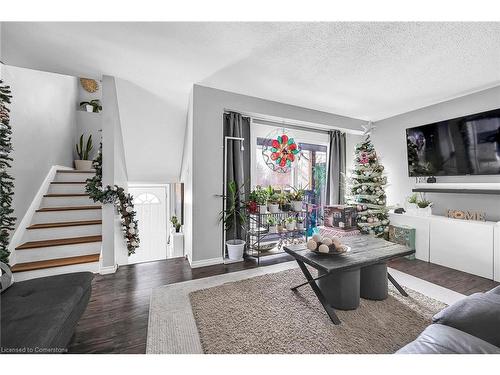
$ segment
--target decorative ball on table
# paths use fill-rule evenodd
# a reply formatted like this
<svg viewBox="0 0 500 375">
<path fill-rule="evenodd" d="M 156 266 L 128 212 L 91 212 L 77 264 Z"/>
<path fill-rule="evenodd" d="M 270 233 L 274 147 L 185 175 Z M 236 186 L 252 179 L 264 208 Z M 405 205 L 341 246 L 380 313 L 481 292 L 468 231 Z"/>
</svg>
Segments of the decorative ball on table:
<svg viewBox="0 0 500 375">
<path fill-rule="evenodd" d="M 318 247 L 318 251 L 322 253 L 329 253 L 330 251 L 330 250 L 329 246 L 325 245 L 326 244 L 322 244 Z"/>
<path fill-rule="evenodd" d="M 310 251 L 315 251 L 317 247 L 318 246 L 316 241 L 313 239 L 309 239 L 306 244 L 307 249 L 312 250 Z"/>
</svg>

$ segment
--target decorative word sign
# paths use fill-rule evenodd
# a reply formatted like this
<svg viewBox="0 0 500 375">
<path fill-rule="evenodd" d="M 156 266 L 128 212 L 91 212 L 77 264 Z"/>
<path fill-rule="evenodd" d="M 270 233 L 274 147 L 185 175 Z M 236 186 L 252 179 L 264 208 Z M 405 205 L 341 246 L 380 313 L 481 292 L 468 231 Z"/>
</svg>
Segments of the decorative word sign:
<svg viewBox="0 0 500 375">
<path fill-rule="evenodd" d="M 448 208 L 446 217 L 457 219 L 466 220 L 485 221 L 486 219 L 486 215 L 484 212 L 470 211 L 465 211 L 449 209 Z"/>
</svg>

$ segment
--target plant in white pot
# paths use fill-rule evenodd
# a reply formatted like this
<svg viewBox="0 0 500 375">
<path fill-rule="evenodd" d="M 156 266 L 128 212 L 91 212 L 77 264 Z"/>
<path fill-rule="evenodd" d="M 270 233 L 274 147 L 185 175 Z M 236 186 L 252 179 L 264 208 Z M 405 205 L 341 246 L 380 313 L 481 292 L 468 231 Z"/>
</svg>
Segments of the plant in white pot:
<svg viewBox="0 0 500 375">
<path fill-rule="evenodd" d="M 229 181 L 228 186 L 226 200 L 226 208 L 219 213 L 220 220 L 224 225 L 226 232 L 233 230 L 233 239 L 225 241 L 229 260 L 242 260 L 246 243 L 243 239 L 238 239 L 238 227 L 244 228 L 244 224 L 246 220 L 244 212 L 244 207 L 241 206 L 240 198 L 240 189 L 244 186 L 241 186 L 239 190 L 235 181 Z"/>
<path fill-rule="evenodd" d="M 300 216 L 298 216 L 296 220 L 296 229 L 300 231 L 304 231 L 305 230 L 304 223 L 304 218 Z"/>
<path fill-rule="evenodd" d="M 417 203 L 418 201 L 418 197 L 416 193 L 415 193 L 407 197 L 407 198 L 405 202 L 405 210 L 408 214 L 413 215 L 419 214 L 417 212 L 418 207 Z"/>
<path fill-rule="evenodd" d="M 89 136 L 85 144 L 84 143 L 84 134 L 82 134 L 79 140 L 79 144 L 76 144 L 76 151 L 79 159 L 74 161 L 75 166 L 76 170 L 92 170 L 92 165 L 93 161 L 89 159 L 89 155 L 93 148 L 92 139 L 92 135 Z"/>
<path fill-rule="evenodd" d="M 287 231 L 291 231 L 295 230 L 296 224 L 295 218 L 293 217 L 288 217 L 286 220 L 286 227 Z"/>
<path fill-rule="evenodd" d="M 101 106 L 100 100 L 96 99 L 92 99 L 94 100 L 80 102 L 80 107 L 86 111 L 87 112 L 99 113 L 102 109 L 102 104 Z"/>
<path fill-rule="evenodd" d="M 271 213 L 278 213 L 280 212 L 279 205 L 279 193 L 275 192 L 271 185 L 267 188 L 268 196 L 268 208 Z"/>
<path fill-rule="evenodd" d="M 421 199 L 417 202 L 418 209 L 417 210 L 419 216 L 431 216 L 432 214 L 432 202 L 424 198 L 426 197 L 422 195 Z"/>
<path fill-rule="evenodd" d="M 303 207 L 303 201 L 305 194 L 305 188 L 299 187 L 301 188 L 296 188 L 292 186 L 289 187 L 293 190 L 289 193 L 289 199 L 292 206 L 293 211 L 299 212 L 302 211 Z"/>
<path fill-rule="evenodd" d="M 170 221 L 172 225 L 172 229 L 171 227 L 172 233 L 180 233 L 181 225 L 181 224 L 178 219 L 175 215 L 171 217 Z"/>
<path fill-rule="evenodd" d="M 269 227 L 269 233 L 278 233 L 278 230 L 277 221 L 275 217 L 272 216 L 267 219 L 267 223 Z"/>
<path fill-rule="evenodd" d="M 264 189 L 260 186 L 256 186 L 255 190 L 252 191 L 250 195 L 251 195 L 252 199 L 254 199 L 259 208 L 259 213 L 262 214 L 266 214 L 267 212 L 267 205 L 268 193 L 266 189 Z"/>
</svg>

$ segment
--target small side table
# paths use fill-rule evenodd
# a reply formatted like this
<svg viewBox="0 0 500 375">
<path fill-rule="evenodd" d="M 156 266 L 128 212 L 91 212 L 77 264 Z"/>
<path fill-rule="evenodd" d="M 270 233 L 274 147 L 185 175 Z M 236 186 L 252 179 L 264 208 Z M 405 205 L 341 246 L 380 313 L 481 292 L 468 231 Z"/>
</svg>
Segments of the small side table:
<svg viewBox="0 0 500 375">
<path fill-rule="evenodd" d="M 171 233 L 170 236 L 171 236 L 167 256 L 167 258 L 171 258 L 182 257 L 184 256 L 184 237 L 183 233 Z"/>
</svg>

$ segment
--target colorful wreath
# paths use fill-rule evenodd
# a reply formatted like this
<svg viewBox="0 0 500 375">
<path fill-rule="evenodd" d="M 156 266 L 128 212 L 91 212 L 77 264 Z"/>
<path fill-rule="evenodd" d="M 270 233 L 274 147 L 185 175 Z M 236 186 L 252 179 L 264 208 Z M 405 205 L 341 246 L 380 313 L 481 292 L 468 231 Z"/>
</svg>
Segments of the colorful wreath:
<svg viewBox="0 0 500 375">
<path fill-rule="evenodd" d="M 300 150 L 294 139 L 281 132 L 281 134 L 276 136 L 276 133 L 266 141 L 262 152 L 264 160 L 267 166 L 275 172 L 286 173 L 290 171 L 293 162 L 296 161 L 300 154 Z"/>
</svg>

